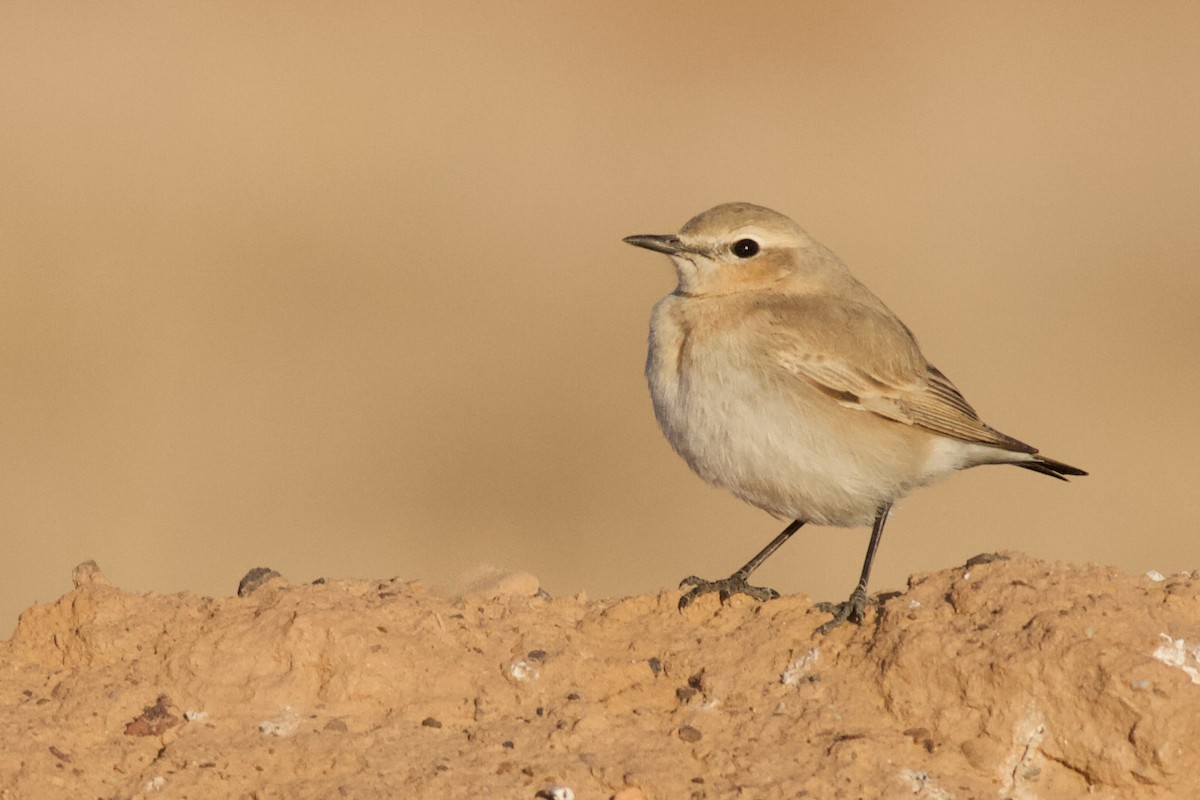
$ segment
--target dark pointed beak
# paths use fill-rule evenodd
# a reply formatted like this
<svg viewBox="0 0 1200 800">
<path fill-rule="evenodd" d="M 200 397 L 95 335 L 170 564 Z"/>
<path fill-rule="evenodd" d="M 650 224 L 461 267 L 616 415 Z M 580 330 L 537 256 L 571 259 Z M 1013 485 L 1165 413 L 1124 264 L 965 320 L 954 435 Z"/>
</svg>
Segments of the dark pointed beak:
<svg viewBox="0 0 1200 800">
<path fill-rule="evenodd" d="M 636 235 L 623 238 L 625 243 L 670 255 L 678 254 L 686 249 L 676 235 Z"/>
</svg>

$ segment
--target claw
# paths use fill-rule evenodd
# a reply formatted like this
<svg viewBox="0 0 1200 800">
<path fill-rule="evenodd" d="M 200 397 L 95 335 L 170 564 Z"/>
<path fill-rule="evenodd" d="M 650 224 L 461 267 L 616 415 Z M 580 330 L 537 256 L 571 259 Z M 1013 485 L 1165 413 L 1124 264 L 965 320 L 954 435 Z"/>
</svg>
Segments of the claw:
<svg viewBox="0 0 1200 800">
<path fill-rule="evenodd" d="M 819 635 L 825 635 L 844 622 L 849 621 L 859 625 L 863 622 L 868 601 L 864 589 L 857 587 L 846 602 L 838 603 L 821 602 L 814 606 L 817 610 L 833 614 L 833 618 L 817 628 L 815 633 Z"/>
<path fill-rule="evenodd" d="M 728 578 L 711 581 L 694 576 L 690 576 L 682 580 L 679 588 L 693 587 L 680 598 L 678 606 L 680 612 L 703 594 L 717 592 L 722 605 L 735 594 L 744 594 L 762 602 L 780 597 L 778 592 L 770 588 L 749 585 L 744 576 L 736 573 Z"/>
</svg>

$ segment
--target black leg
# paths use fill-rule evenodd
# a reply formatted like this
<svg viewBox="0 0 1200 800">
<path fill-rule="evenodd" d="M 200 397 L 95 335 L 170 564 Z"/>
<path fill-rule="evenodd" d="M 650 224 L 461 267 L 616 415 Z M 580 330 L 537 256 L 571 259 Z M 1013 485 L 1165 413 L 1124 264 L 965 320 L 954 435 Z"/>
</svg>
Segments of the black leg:
<svg viewBox="0 0 1200 800">
<path fill-rule="evenodd" d="M 890 502 L 879 511 L 874 523 L 860 578 L 856 587 L 847 601 L 838 604 L 826 603 L 817 604 L 818 609 L 834 615 L 832 619 L 817 628 L 816 633 L 823 635 L 847 620 L 861 625 L 867 603 L 866 589 L 872 564 L 891 508 Z"/>
<path fill-rule="evenodd" d="M 691 590 L 680 599 L 678 607 L 681 611 L 700 595 L 717 591 L 723 604 L 733 594 L 745 594 L 761 601 L 777 598 L 779 594 L 775 590 L 763 587 L 752 586 L 747 583 L 748 577 L 804 524 L 801 520 L 795 520 L 790 524 L 761 551 L 742 567 L 726 579 L 713 581 L 705 580 L 692 575 L 680 582 L 680 587 L 691 586 Z"/>
</svg>

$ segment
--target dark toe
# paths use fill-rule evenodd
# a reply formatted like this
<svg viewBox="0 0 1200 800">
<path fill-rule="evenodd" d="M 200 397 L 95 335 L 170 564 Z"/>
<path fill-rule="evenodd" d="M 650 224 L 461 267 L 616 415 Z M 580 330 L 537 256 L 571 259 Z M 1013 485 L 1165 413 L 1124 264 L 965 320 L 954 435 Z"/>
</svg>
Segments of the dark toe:
<svg viewBox="0 0 1200 800">
<path fill-rule="evenodd" d="M 685 578 L 680 584 L 680 588 L 692 587 L 680 599 L 678 606 L 681 611 L 701 595 L 716 592 L 722 604 L 735 594 L 744 594 L 762 602 L 780 597 L 779 592 L 769 588 L 749 585 L 744 578 L 735 574 L 726 579 L 711 581 L 692 576 Z"/>
<path fill-rule="evenodd" d="M 815 608 L 823 612 L 833 614 L 833 618 L 818 627 L 815 632 L 819 635 L 825 635 L 844 622 L 849 621 L 860 625 L 865 619 L 865 609 L 868 603 L 865 592 L 856 589 L 847 601 L 837 604 L 825 602 L 816 604 Z"/>
</svg>

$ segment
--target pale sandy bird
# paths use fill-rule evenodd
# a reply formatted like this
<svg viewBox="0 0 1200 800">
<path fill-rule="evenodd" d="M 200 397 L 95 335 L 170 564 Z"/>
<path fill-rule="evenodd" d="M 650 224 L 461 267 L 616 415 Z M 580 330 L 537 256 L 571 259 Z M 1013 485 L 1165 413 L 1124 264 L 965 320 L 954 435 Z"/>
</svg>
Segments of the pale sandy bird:
<svg viewBox="0 0 1200 800">
<path fill-rule="evenodd" d="M 824 633 L 847 619 L 862 622 L 870 567 L 892 504 L 912 490 L 963 469 L 983 464 L 1012 464 L 1058 478 L 1087 472 L 1037 454 L 1037 450 L 986 425 L 945 375 L 924 358 L 910 330 L 831 253 L 788 217 L 761 206 L 730 202 L 690 219 L 677 235 L 636 235 L 623 241 L 669 255 L 678 273 L 678 287 L 653 308 L 646 370 L 656 417 L 670 443 L 701 478 L 780 518 L 794 520 L 769 545 L 727 579 L 711 581 L 689 576 L 680 585 L 693 587 L 680 601 L 681 609 L 702 593 L 717 591 L 723 600 L 738 592 L 763 600 L 779 596 L 772 590 L 747 584 L 748 576 L 805 523 L 841 526 L 874 525 L 859 582 L 847 602 L 822 606 L 835 616 L 818 630 Z"/>
</svg>

